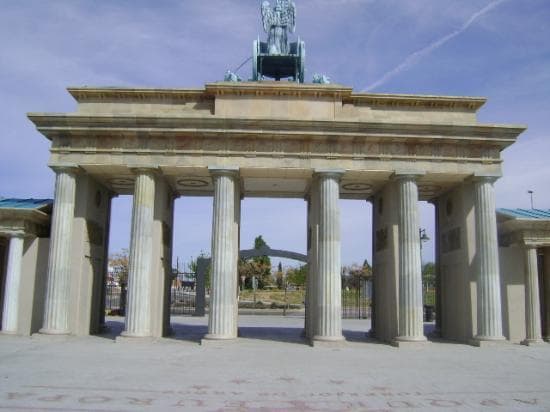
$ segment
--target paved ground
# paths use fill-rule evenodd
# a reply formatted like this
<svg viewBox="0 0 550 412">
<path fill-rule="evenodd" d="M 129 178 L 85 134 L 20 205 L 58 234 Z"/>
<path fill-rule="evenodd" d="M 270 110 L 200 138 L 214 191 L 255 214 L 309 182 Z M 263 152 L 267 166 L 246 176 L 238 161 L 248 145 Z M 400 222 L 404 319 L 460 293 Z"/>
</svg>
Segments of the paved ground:
<svg viewBox="0 0 550 412">
<path fill-rule="evenodd" d="M 110 318 L 111 333 L 102 337 L 76 338 L 57 338 L 43 337 L 23 338 L 0 336 L 0 410 L 25 411 L 239 411 L 427 411 L 436 410 L 459 411 L 550 411 L 550 343 L 540 347 L 505 345 L 495 348 L 480 348 L 448 343 L 429 343 L 421 348 L 395 348 L 367 340 L 363 334 L 370 328 L 367 321 L 343 321 L 349 343 L 339 348 L 312 348 L 301 341 L 300 335 L 303 319 L 298 317 L 240 316 L 242 338 L 234 344 L 199 346 L 199 339 L 206 331 L 206 318 L 174 318 L 176 338 L 146 343 L 114 343 L 113 338 L 123 325 L 117 318 Z"/>
</svg>

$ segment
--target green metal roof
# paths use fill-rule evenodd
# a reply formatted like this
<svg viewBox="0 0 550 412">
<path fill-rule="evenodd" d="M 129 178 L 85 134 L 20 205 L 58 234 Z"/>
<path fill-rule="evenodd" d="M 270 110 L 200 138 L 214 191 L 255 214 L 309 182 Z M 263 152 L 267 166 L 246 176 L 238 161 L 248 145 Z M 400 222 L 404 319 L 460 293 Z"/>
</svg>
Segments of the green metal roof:
<svg viewBox="0 0 550 412">
<path fill-rule="evenodd" d="M 0 209 L 20 209 L 29 210 L 38 209 L 38 210 L 50 207 L 54 204 L 52 199 L 26 199 L 4 198 L 0 198 Z"/>
<path fill-rule="evenodd" d="M 496 212 L 515 219 L 525 219 L 546 220 L 550 220 L 550 210 L 536 209 L 513 209 L 499 208 Z"/>
</svg>

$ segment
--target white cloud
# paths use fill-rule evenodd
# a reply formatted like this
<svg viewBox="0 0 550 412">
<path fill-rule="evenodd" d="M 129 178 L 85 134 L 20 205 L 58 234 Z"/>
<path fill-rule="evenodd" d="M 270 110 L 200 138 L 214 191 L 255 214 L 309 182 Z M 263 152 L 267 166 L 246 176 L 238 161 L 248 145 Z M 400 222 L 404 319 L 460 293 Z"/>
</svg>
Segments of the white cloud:
<svg viewBox="0 0 550 412">
<path fill-rule="evenodd" d="M 430 54 L 464 32 L 479 19 L 507 0 L 495 0 L 472 15 L 467 21 L 463 23 L 461 27 L 457 29 L 409 55 L 397 66 L 383 75 L 383 76 L 364 89 L 364 91 L 371 91 L 384 84 L 402 72 L 407 70 L 417 63 L 423 58 Z"/>
</svg>

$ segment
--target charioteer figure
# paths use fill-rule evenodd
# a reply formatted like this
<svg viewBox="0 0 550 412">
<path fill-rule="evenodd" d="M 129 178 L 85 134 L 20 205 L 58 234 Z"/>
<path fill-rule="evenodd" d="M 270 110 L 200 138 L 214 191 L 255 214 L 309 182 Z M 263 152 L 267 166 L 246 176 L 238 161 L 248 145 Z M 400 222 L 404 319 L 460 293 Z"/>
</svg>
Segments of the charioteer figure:
<svg viewBox="0 0 550 412">
<path fill-rule="evenodd" d="M 295 32 L 296 22 L 296 7 L 293 1 L 287 0 L 277 0 L 273 9 L 268 1 L 262 2 L 261 11 L 263 27 L 268 36 L 267 42 L 255 41 L 253 49 L 253 80 L 261 80 L 268 77 L 277 80 L 285 78 L 291 78 L 297 82 L 304 83 L 305 61 L 305 43 L 300 41 L 289 43 L 288 34 Z"/>
</svg>

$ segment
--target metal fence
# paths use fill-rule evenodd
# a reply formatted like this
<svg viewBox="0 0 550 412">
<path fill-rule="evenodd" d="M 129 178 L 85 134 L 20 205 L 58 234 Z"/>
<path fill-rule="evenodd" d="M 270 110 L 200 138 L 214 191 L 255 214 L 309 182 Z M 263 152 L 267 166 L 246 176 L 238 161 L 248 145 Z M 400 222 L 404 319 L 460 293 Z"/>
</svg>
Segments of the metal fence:
<svg viewBox="0 0 550 412">
<path fill-rule="evenodd" d="M 342 317 L 346 319 L 363 319 L 370 318 L 371 314 L 370 282 L 362 278 L 358 283 L 350 284 L 343 277 L 342 286 Z"/>
<path fill-rule="evenodd" d="M 365 319 L 371 317 L 371 284 L 366 280 L 362 280 L 358 283 L 350 284 L 343 278 L 342 291 L 342 317 L 348 319 Z M 196 314 L 196 309 L 197 299 L 195 282 L 181 282 L 176 285 L 172 284 L 170 290 L 170 311 L 171 315 L 192 315 Z M 118 316 L 125 316 L 127 292 L 126 287 L 122 287 L 114 284 L 106 284 L 105 309 L 109 315 Z"/>
<path fill-rule="evenodd" d="M 196 306 L 195 282 L 183 282 L 183 284 L 170 287 L 170 311 L 171 315 L 191 315 L 195 314 Z M 116 316 L 125 316 L 127 291 L 126 287 L 123 288 L 117 285 L 111 284 L 105 285 L 105 310 L 109 315 Z"/>
<path fill-rule="evenodd" d="M 114 284 L 108 284 L 104 287 L 106 288 L 105 299 L 105 309 L 108 314 L 113 315 L 117 315 L 124 316 L 125 312 L 127 291 L 126 287 L 122 287 L 118 285 Z"/>
<path fill-rule="evenodd" d="M 170 306 L 172 315 L 191 315 L 195 314 L 196 306 L 196 297 L 195 282 L 184 282 L 183 285 L 175 287 L 171 287 L 170 296 Z"/>
</svg>

